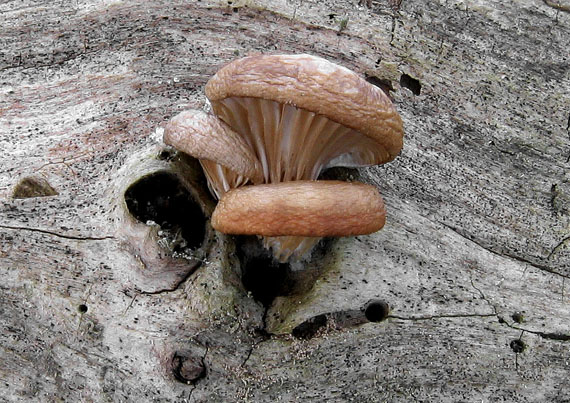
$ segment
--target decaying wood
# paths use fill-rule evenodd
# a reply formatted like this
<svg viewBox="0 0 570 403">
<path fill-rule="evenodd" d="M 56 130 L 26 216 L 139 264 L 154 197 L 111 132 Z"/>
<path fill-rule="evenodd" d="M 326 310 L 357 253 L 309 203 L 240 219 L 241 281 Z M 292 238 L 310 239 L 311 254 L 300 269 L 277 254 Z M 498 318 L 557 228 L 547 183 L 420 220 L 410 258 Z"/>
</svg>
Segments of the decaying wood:
<svg viewBox="0 0 570 403">
<path fill-rule="evenodd" d="M 570 280 L 570 75 L 569 71 L 570 15 L 566 1 L 495 2 L 488 0 L 460 1 L 346 1 L 99 1 L 3 2 L 0 6 L 0 143 L 3 154 L 0 172 L 0 401 L 259 401 L 570 401 Z M 221 236 L 208 228 L 205 242 L 194 261 L 166 254 L 155 225 L 135 221 L 126 208 L 123 194 L 131 183 L 156 170 L 172 170 L 185 182 L 208 216 L 214 204 L 203 185 L 178 157 L 164 159 L 160 133 L 166 120 L 183 109 L 204 107 L 204 83 L 223 64 L 237 57 L 262 52 L 312 53 L 343 65 L 387 87 L 406 125 L 405 149 L 393 163 L 347 174 L 380 188 L 389 211 L 386 227 L 376 234 L 333 240 L 321 254 L 295 268 L 300 282 L 292 294 L 278 297 L 267 311 L 243 288 L 235 238 Z M 14 199 L 13 190 L 28 177 L 43 178 L 56 194 Z M 382 299 L 392 308 L 387 320 L 373 324 L 362 319 L 360 309 L 371 299 Z M 291 336 L 293 328 L 324 313 L 328 318 L 303 339 Z"/>
</svg>

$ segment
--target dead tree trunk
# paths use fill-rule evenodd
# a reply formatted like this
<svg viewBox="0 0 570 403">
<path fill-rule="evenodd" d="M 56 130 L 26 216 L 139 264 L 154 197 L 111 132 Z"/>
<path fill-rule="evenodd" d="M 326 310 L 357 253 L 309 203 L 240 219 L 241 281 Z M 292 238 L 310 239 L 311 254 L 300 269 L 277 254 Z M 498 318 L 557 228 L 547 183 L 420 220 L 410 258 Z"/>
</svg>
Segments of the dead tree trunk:
<svg viewBox="0 0 570 403">
<path fill-rule="evenodd" d="M 15 401 L 341 401 L 570 401 L 570 308 L 565 283 L 570 275 L 570 3 L 566 0 L 516 2 L 470 1 L 313 1 L 291 0 L 106 2 L 83 0 L 68 2 L 3 2 L 0 6 L 0 140 L 2 152 L 0 180 L 0 400 Z M 395 161 L 382 167 L 331 173 L 378 185 L 389 209 L 387 226 L 377 234 L 326 241 L 309 259 L 296 266 L 277 266 L 252 252 L 256 240 L 222 236 L 211 229 L 207 219 L 214 205 L 196 162 L 172 151 L 160 142 L 165 121 L 182 109 L 204 107 L 204 83 L 226 62 L 244 55 L 269 52 L 314 54 L 350 68 L 389 91 L 406 125 L 405 149 Z"/>
</svg>

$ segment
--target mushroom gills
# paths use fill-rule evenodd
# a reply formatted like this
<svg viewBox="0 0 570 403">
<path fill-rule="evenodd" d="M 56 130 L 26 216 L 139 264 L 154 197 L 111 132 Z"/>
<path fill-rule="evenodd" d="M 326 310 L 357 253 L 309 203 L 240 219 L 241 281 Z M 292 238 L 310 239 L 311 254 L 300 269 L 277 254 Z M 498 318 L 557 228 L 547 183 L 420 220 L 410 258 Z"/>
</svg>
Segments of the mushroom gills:
<svg viewBox="0 0 570 403">
<path fill-rule="evenodd" d="M 251 180 L 248 178 L 240 175 L 229 169 L 213 161 L 203 159 L 199 161 L 202 167 L 207 180 L 207 185 L 210 192 L 219 200 L 228 190 L 245 185 Z"/>
<path fill-rule="evenodd" d="M 376 164 L 378 160 L 385 157 L 386 152 L 379 148 L 374 140 L 356 130 L 344 126 L 324 116 L 286 104 L 260 98 L 242 97 L 231 97 L 211 102 L 215 114 L 240 135 L 255 153 L 263 167 L 265 183 L 273 183 L 297 180 L 306 180 L 317 179 L 323 169 L 334 166 L 364 166 Z"/>
<path fill-rule="evenodd" d="M 249 182 L 254 183 L 259 183 L 263 181 L 263 175 L 261 164 L 254 155 L 253 151 L 243 138 L 217 117 L 199 110 L 188 110 L 180 113 L 170 120 L 164 130 L 164 142 L 194 157 L 199 159 L 208 181 L 208 186 L 213 195 L 218 199 L 229 189 L 243 185 Z"/>
</svg>

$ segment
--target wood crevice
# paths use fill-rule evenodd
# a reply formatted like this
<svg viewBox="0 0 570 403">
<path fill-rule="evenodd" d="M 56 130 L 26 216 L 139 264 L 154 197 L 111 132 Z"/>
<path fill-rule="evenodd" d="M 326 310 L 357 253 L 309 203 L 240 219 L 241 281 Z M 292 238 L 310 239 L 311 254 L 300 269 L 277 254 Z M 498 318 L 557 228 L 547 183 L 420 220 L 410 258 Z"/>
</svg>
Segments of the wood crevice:
<svg viewBox="0 0 570 403">
<path fill-rule="evenodd" d="M 62 234 L 57 232 L 43 229 L 26 227 L 20 226 L 16 226 L 0 225 L 0 228 L 18 231 L 28 231 L 40 233 L 66 239 L 84 241 L 97 241 L 110 240 L 117 239 L 113 236 L 94 237 L 88 236 L 82 236 Z"/>
</svg>

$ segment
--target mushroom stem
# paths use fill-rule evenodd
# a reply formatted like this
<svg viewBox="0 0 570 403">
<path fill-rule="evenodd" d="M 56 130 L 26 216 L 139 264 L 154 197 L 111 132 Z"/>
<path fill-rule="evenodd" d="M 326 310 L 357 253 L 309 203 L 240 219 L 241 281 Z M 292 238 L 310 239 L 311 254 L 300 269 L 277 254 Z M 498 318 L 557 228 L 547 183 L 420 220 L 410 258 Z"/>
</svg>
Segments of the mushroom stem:
<svg viewBox="0 0 570 403">
<path fill-rule="evenodd" d="M 320 237 L 311 237 L 289 236 L 281 236 L 279 237 L 263 237 L 263 246 L 267 249 L 271 249 L 275 259 L 281 263 L 287 262 L 292 256 L 301 257 L 308 253 L 322 238 Z"/>
</svg>

